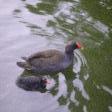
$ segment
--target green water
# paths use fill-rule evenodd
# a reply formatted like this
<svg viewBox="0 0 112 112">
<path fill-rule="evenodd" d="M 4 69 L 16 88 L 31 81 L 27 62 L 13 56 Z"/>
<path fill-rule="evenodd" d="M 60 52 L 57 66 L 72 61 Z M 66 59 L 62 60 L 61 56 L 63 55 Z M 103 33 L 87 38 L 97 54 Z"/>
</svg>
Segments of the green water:
<svg viewBox="0 0 112 112">
<path fill-rule="evenodd" d="M 110 0 L 46 0 L 23 0 L 21 1 L 17 0 L 13 1 L 13 0 L 5 2 L 1 0 L 0 3 L 1 4 L 0 11 L 0 51 L 0 80 L 0 112 L 58 112 L 112 112 L 112 1 Z M 60 50 L 64 50 L 64 47 L 68 40 L 73 40 L 82 42 L 85 50 L 76 51 L 75 54 L 73 72 L 69 71 L 64 74 L 60 73 L 54 77 L 50 77 L 56 84 L 50 89 L 44 93 L 36 92 L 31 92 L 25 91 L 21 89 L 16 86 L 15 81 L 19 75 L 24 75 L 23 70 L 16 66 L 16 62 L 23 56 L 29 55 L 35 52 L 51 48 L 55 48 Z M 64 75 L 68 75 L 65 78 Z"/>
</svg>

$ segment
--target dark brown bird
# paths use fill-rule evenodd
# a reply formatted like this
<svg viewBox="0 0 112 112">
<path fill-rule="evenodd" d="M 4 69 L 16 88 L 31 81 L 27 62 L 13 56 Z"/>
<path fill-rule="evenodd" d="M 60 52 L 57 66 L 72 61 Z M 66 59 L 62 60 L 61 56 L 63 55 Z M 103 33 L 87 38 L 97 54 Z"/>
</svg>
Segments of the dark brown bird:
<svg viewBox="0 0 112 112">
<path fill-rule="evenodd" d="M 28 57 L 24 57 L 22 58 L 26 61 L 24 62 L 17 62 L 17 64 L 18 66 L 27 70 L 30 70 L 40 74 L 44 74 L 55 73 L 62 72 L 73 64 L 74 53 L 73 53 L 75 49 L 77 49 L 81 48 L 81 46 L 79 42 L 69 42 L 65 48 L 65 51 L 63 52 L 53 49 L 52 50 L 48 50 L 40 52 L 38 52 Z"/>
</svg>

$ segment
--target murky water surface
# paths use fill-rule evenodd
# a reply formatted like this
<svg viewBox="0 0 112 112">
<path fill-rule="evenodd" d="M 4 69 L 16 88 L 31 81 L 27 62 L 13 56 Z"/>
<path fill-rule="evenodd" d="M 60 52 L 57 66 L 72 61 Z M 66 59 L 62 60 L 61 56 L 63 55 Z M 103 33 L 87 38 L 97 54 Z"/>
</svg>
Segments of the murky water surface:
<svg viewBox="0 0 112 112">
<path fill-rule="evenodd" d="M 112 1 L 110 0 L 59 0 L 6 0 L 0 0 L 0 80 L 0 112 L 112 112 Z M 39 51 L 52 48 L 58 49 L 63 51 L 66 44 L 68 40 L 72 40 L 81 41 L 84 46 L 84 50 L 77 50 L 73 53 L 75 54 L 74 61 L 73 72 L 68 71 L 68 73 L 64 74 L 60 73 L 55 77 L 48 77 L 51 83 L 47 85 L 48 91 L 43 93 L 39 91 L 34 92 L 30 91 L 26 91 L 21 89 L 16 86 L 15 82 L 18 76 L 24 73 L 21 68 L 17 67 L 16 63 L 20 58 L 22 56 L 28 56 L 33 53 Z"/>
</svg>

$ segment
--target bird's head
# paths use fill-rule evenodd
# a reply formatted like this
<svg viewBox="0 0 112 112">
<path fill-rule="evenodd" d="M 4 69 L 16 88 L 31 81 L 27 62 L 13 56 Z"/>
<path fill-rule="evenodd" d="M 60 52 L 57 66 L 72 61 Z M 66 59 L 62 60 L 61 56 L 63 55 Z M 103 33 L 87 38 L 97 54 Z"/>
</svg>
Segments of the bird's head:
<svg viewBox="0 0 112 112">
<path fill-rule="evenodd" d="M 80 42 L 77 42 L 69 41 L 65 48 L 65 52 L 68 53 L 74 53 L 72 52 L 76 49 L 82 49 L 83 48 Z"/>
</svg>

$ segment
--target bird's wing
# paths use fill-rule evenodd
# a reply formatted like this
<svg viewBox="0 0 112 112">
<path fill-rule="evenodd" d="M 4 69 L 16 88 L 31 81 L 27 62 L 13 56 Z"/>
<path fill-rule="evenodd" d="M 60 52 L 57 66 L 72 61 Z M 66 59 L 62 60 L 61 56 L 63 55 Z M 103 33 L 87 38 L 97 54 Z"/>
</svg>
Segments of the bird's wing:
<svg viewBox="0 0 112 112">
<path fill-rule="evenodd" d="M 44 58 L 43 59 L 55 57 L 56 56 L 58 58 L 64 55 L 63 54 L 63 53 L 57 50 L 45 50 L 47 51 L 38 52 L 28 57 L 28 61 L 30 61 L 34 59 L 39 59 L 42 58 L 40 59 Z"/>
</svg>

